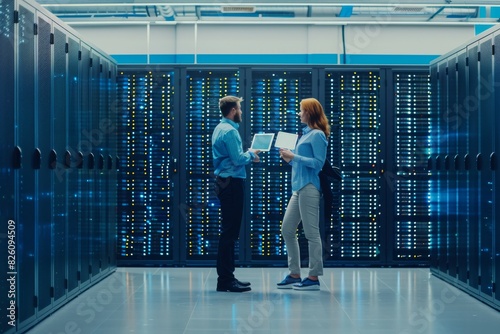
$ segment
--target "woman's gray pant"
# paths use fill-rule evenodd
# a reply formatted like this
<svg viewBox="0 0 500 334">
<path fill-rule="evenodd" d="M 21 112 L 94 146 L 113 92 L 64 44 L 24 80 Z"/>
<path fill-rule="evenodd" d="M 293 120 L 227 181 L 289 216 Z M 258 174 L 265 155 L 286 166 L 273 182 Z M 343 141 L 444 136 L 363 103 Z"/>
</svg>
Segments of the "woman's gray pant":
<svg viewBox="0 0 500 334">
<path fill-rule="evenodd" d="M 309 263 L 309 276 L 318 276 L 323 275 L 322 244 L 319 225 L 320 193 L 313 184 L 309 184 L 299 190 L 293 193 L 288 204 L 283 220 L 281 231 L 283 237 L 286 245 L 288 256 L 288 266 L 291 274 L 296 274 L 300 275 L 300 251 L 297 236 L 297 228 L 300 222 L 302 221 L 305 236 L 308 241 Z"/>
</svg>

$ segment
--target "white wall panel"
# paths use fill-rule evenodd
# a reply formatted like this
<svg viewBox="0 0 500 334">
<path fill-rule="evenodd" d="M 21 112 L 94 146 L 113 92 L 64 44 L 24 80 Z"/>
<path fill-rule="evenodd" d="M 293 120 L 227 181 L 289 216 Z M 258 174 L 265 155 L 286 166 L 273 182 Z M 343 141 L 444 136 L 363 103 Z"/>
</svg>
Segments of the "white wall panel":
<svg viewBox="0 0 500 334">
<path fill-rule="evenodd" d="M 308 53 L 307 46 L 307 26 L 272 25 L 243 25 L 239 26 L 217 25 L 198 25 L 198 53 L 203 54 L 304 54 Z"/>
<path fill-rule="evenodd" d="M 441 55 L 454 49 L 475 37 L 474 26 L 456 26 L 354 25 L 344 26 L 345 43 L 342 39 L 342 27 L 331 25 L 267 25 L 241 24 L 235 25 L 213 24 L 197 24 L 152 25 L 148 32 L 147 24 L 116 26 L 112 25 L 95 27 L 74 25 L 74 27 L 86 39 L 112 55 L 195 55 L 273 55 L 277 54 L 302 55 L 342 55 L 345 49 L 347 55 Z"/>
<path fill-rule="evenodd" d="M 148 54 L 148 34 L 146 25 L 113 25 L 91 26 L 80 26 L 76 25 L 72 27 L 82 35 L 83 39 L 95 45 L 108 54 Z"/>
<path fill-rule="evenodd" d="M 420 54 L 441 55 L 459 46 L 474 37 L 474 30 L 473 26 L 447 26 L 443 27 L 411 26 L 383 26 L 371 25 L 363 26 L 347 26 L 345 30 L 346 50 L 347 54 Z"/>
<path fill-rule="evenodd" d="M 150 41 L 149 50 L 151 54 L 176 54 L 177 50 L 177 30 L 176 26 L 152 25 L 150 28 Z"/>
</svg>

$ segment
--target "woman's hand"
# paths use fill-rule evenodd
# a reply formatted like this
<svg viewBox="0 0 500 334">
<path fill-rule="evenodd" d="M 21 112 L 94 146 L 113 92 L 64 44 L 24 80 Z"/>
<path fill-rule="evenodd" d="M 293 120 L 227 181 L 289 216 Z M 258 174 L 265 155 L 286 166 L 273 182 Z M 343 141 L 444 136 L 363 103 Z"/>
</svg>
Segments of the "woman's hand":
<svg viewBox="0 0 500 334">
<path fill-rule="evenodd" d="M 280 151 L 280 157 L 288 163 L 292 160 L 293 160 L 294 156 L 294 155 L 291 151 L 287 149 L 281 148 Z"/>
</svg>

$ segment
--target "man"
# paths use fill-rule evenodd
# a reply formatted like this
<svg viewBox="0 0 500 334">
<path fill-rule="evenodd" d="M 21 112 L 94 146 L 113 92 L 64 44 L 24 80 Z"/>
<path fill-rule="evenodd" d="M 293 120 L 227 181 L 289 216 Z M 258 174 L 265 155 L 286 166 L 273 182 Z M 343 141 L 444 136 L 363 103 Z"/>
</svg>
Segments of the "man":
<svg viewBox="0 0 500 334">
<path fill-rule="evenodd" d="M 246 176 L 245 165 L 254 162 L 259 162 L 259 150 L 250 150 L 243 153 L 241 136 L 238 131 L 242 113 L 240 102 L 244 99 L 233 96 L 227 96 L 219 100 L 219 105 L 223 118 L 214 131 L 212 137 L 212 151 L 216 180 L 215 189 L 221 204 L 221 232 L 219 240 L 217 262 L 217 272 L 218 276 L 217 291 L 243 292 L 251 290 L 250 283 L 237 280 L 234 275 L 235 265 L 235 243 L 239 236 L 243 211 L 244 197 L 244 183 Z"/>
</svg>

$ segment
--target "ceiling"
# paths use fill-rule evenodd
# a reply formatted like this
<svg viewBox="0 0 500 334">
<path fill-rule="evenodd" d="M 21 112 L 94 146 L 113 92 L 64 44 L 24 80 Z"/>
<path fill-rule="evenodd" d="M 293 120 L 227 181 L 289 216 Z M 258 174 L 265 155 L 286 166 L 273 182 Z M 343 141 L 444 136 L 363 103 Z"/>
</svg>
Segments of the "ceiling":
<svg viewBox="0 0 500 334">
<path fill-rule="evenodd" d="M 496 0 L 470 0 L 466 1 L 454 0 L 398 0 L 385 2 L 381 1 L 360 0 L 349 3 L 342 1 L 310 1 L 306 3 L 297 1 L 224 1 L 218 2 L 211 0 L 185 1 L 109 0 L 105 1 L 87 0 L 38 0 L 36 1 L 68 24 L 77 23 L 93 24 L 114 23 L 121 24 L 134 23 L 170 24 L 195 23 L 199 24 L 219 23 L 236 24 L 240 23 L 299 24 L 465 24 L 500 24 L 500 2 Z"/>
</svg>

